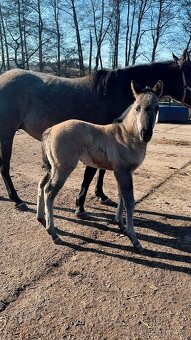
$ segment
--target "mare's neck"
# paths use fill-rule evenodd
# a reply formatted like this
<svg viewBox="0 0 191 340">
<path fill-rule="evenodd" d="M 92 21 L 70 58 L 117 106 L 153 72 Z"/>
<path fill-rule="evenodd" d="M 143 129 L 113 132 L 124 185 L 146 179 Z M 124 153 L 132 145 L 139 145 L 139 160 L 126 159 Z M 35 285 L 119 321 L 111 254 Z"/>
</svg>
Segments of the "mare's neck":
<svg viewBox="0 0 191 340">
<path fill-rule="evenodd" d="M 179 101 L 183 98 L 181 98 L 182 94 L 179 87 L 177 85 L 182 83 L 182 75 L 179 66 L 173 62 L 158 62 L 154 63 L 142 65 L 138 65 L 124 69 L 118 70 L 119 79 L 125 79 L 121 82 L 125 87 L 125 81 L 127 82 L 128 86 L 127 92 L 129 89 L 129 83 L 133 80 L 141 85 L 146 86 L 146 85 L 152 88 L 158 81 L 158 80 L 162 80 L 164 85 L 163 92 L 163 96 L 170 96 Z"/>
</svg>

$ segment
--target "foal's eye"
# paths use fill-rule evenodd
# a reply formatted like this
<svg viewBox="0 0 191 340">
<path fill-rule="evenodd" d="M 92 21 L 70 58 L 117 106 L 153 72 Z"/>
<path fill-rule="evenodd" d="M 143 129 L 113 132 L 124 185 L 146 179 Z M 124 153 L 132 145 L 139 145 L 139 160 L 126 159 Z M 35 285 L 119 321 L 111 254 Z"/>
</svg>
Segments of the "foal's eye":
<svg viewBox="0 0 191 340">
<path fill-rule="evenodd" d="M 141 106 L 139 105 L 137 105 L 136 110 L 139 114 L 140 111 L 141 109 Z"/>
<path fill-rule="evenodd" d="M 159 109 L 159 105 L 157 105 L 155 109 L 156 115 L 158 113 Z"/>
</svg>

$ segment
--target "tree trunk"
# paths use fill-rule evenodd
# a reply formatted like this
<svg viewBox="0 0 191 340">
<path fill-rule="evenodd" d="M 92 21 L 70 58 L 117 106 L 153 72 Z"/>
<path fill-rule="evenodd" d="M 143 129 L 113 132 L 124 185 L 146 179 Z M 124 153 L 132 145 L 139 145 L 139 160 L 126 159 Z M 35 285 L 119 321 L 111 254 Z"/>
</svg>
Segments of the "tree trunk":
<svg viewBox="0 0 191 340">
<path fill-rule="evenodd" d="M 84 76 L 84 72 L 83 55 L 81 41 L 79 28 L 77 16 L 74 0 L 72 0 L 72 4 L 73 16 L 74 22 L 76 33 L 77 42 L 78 52 L 79 62 L 80 72 L 80 76 Z"/>
<path fill-rule="evenodd" d="M 23 27 L 21 17 L 21 5 L 20 0 L 17 0 L 18 12 L 18 19 L 19 31 L 20 39 L 21 55 L 21 60 L 20 67 L 24 69 L 25 67 L 25 60 L 24 49 L 23 32 Z"/>
<path fill-rule="evenodd" d="M 5 60 L 4 44 L 3 38 L 2 23 L 0 19 L 0 39 L 1 47 L 1 51 L 2 65 L 1 64 L 0 70 L 6 71 Z"/>
<path fill-rule="evenodd" d="M 90 31 L 90 44 L 89 59 L 89 75 L 91 73 L 92 67 L 92 44 L 93 46 L 92 38 L 91 29 Z"/>
<path fill-rule="evenodd" d="M 114 48 L 113 65 L 113 69 L 116 69 L 118 66 L 118 58 L 119 42 L 120 25 L 120 3 L 121 2 L 117 1 L 115 11 L 115 31 Z"/>
<path fill-rule="evenodd" d="M 41 14 L 41 0 L 38 0 L 37 4 L 38 10 L 38 37 L 39 53 L 39 71 L 42 72 L 43 72 L 44 67 L 43 64 L 43 58 L 42 41 L 43 26 L 43 22 Z"/>
<path fill-rule="evenodd" d="M 59 2 L 58 0 L 54 0 L 53 6 L 54 8 L 54 17 L 56 25 L 56 29 L 57 43 L 57 75 L 60 76 L 61 76 L 61 44 L 61 36 L 60 32 L 59 17 Z"/>
</svg>

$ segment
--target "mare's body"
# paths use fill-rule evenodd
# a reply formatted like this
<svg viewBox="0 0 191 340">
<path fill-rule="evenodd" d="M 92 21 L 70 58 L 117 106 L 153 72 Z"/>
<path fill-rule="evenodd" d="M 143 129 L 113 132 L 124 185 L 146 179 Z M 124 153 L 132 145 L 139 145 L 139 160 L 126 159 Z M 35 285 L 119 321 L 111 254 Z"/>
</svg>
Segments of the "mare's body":
<svg viewBox="0 0 191 340">
<path fill-rule="evenodd" d="M 0 170 L 8 192 L 10 199 L 14 201 L 17 207 L 24 210 L 27 207 L 19 197 L 14 187 L 10 174 L 10 163 L 13 139 L 15 134 L 18 129 L 22 129 L 37 140 L 41 140 L 42 134 L 45 129 L 65 120 L 72 119 L 78 119 L 93 123 L 102 124 L 108 124 L 121 115 L 124 110 L 133 103 L 133 97 L 130 89 L 130 85 L 132 78 L 143 86 L 147 85 L 152 87 L 159 78 L 164 82 L 164 90 L 163 94 L 173 97 L 176 101 L 182 101 L 184 91 L 183 86 L 182 71 L 184 71 L 186 80 L 191 79 L 190 64 L 187 54 L 184 54 L 181 65 L 177 60 L 169 62 L 161 62 L 152 64 L 142 65 L 111 71 L 101 70 L 82 78 L 74 79 L 67 79 L 50 75 L 22 70 L 17 69 L 9 71 L 0 76 Z M 87 167 L 85 175 L 80 193 L 77 199 L 77 213 L 83 215 L 85 197 L 90 183 L 97 169 Z M 107 199 L 102 190 L 103 170 L 101 170 L 96 191 L 97 196 L 103 201 Z M 191 98 L 190 93 L 186 93 L 184 100 L 184 104 L 191 105 Z"/>
</svg>

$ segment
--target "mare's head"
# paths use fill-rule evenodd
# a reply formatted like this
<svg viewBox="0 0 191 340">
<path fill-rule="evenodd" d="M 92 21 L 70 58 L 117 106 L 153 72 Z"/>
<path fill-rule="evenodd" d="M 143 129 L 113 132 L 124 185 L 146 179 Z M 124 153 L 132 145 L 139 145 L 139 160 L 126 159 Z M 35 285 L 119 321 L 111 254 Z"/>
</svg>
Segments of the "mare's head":
<svg viewBox="0 0 191 340">
<path fill-rule="evenodd" d="M 140 141 L 145 142 L 149 142 L 152 136 L 153 130 L 155 124 L 156 118 L 159 108 L 159 99 L 162 94 L 163 88 L 163 83 L 159 80 L 156 85 L 152 88 L 147 87 L 143 89 L 137 84 L 133 80 L 131 83 L 131 88 L 134 96 L 136 100 L 135 101 L 132 108 L 134 110 L 136 117 L 137 128 Z"/>
<path fill-rule="evenodd" d="M 179 85 L 177 84 L 180 88 L 179 87 L 180 94 L 180 98 L 179 102 L 186 106 L 191 107 L 191 68 L 190 51 L 189 53 L 188 49 L 185 49 L 180 59 L 175 54 L 173 54 L 173 58 L 176 65 L 178 65 L 179 68 L 181 72 L 182 82 L 183 83 Z"/>
</svg>

